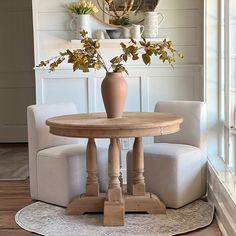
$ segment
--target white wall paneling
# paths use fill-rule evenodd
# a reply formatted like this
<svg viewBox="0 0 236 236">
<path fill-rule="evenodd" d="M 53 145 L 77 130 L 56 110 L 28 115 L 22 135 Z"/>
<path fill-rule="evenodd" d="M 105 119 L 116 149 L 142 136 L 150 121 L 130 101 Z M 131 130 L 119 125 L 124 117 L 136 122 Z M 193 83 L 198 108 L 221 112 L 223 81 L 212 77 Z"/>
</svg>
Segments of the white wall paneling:
<svg viewBox="0 0 236 236">
<path fill-rule="evenodd" d="M 153 111 L 156 102 L 160 100 L 168 100 L 172 99 L 185 100 L 203 100 L 203 94 L 201 90 L 202 86 L 202 67 L 198 65 L 193 66 L 177 66 L 173 69 L 167 66 L 149 66 L 151 67 L 141 66 L 137 67 L 133 66 L 128 67 L 131 75 L 126 77 L 128 84 L 128 96 L 125 108 L 125 111 Z M 104 72 L 90 72 L 85 74 L 78 72 L 73 72 L 69 69 L 59 69 L 54 72 L 50 73 L 47 70 L 37 69 L 37 76 L 36 80 L 37 88 L 37 103 L 50 103 L 64 101 L 70 101 L 75 102 L 80 112 L 100 112 L 104 111 L 104 107 L 102 101 L 100 89 L 101 82 L 104 77 Z"/>
<path fill-rule="evenodd" d="M 159 28 L 160 36 L 164 36 L 170 38 L 174 43 L 177 49 L 183 52 L 185 56 L 184 60 L 177 60 L 174 71 L 170 66 L 165 65 L 158 60 L 154 59 L 151 66 L 144 66 L 141 61 L 130 61 L 126 64 L 129 72 L 129 76 L 125 76 L 128 83 L 128 98 L 126 104 L 125 111 L 153 111 L 155 103 L 160 100 L 168 99 L 191 100 L 203 100 L 203 78 L 202 74 L 203 52 L 203 0 L 166 0 L 160 2 L 157 11 L 161 12 L 164 16 L 164 20 Z M 59 69 L 49 74 L 47 70 L 39 69 L 35 69 L 36 79 L 36 91 L 37 103 L 48 103 L 64 101 L 70 101 L 75 102 L 78 108 L 79 112 L 97 112 L 104 111 L 100 90 L 100 84 L 105 75 L 103 71 L 85 73 L 77 72 L 73 73 L 69 64 L 62 64 Z M 43 60 L 54 57 L 59 51 L 81 47 L 81 45 L 72 43 L 73 35 L 69 28 L 69 24 L 71 17 L 64 5 L 74 0 L 33 0 L 34 32 L 35 54 L 35 60 L 36 64 Z M 107 63 L 113 57 L 120 54 L 121 51 L 118 43 L 104 43 L 101 50 Z M 105 25 L 101 25 L 97 20 L 93 18 L 92 23 L 93 30 L 109 28 Z M 125 162 L 125 158 L 126 150 L 122 150 L 123 162 Z M 144 139 L 144 143 L 152 142 L 152 138 Z M 97 140 L 101 144 L 107 144 L 107 140 L 103 141 Z M 130 141 L 130 149 L 132 145 L 132 138 Z"/>
<path fill-rule="evenodd" d="M 164 16 L 164 20 L 161 24 L 159 29 L 160 35 L 168 37 L 173 40 L 177 47 L 184 52 L 185 56 L 184 60 L 177 62 L 184 64 L 202 64 L 203 30 L 203 0 L 194 0 L 196 1 L 184 0 L 179 1 L 171 0 L 167 0 L 160 2 L 157 11 L 161 12 Z M 70 33 L 69 24 L 71 17 L 64 5 L 73 1 L 65 0 L 55 1 L 37 0 L 33 0 L 34 12 L 34 28 L 36 40 L 35 42 L 37 46 L 36 48 L 35 55 L 36 63 L 45 58 L 55 55 L 58 51 L 72 46 L 69 42 L 73 37 L 73 33 Z M 100 23 L 94 19 L 93 19 L 92 25 L 93 30 L 109 28 L 98 24 Z"/>
</svg>

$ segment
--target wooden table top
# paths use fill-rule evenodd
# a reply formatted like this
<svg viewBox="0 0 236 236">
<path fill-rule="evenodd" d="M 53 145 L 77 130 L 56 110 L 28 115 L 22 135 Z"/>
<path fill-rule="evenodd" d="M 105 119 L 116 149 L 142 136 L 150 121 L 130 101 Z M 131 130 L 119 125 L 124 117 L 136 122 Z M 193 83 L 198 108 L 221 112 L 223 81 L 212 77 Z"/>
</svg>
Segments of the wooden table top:
<svg viewBox="0 0 236 236">
<path fill-rule="evenodd" d="M 176 115 L 164 113 L 150 112 L 128 112 L 124 113 L 122 118 L 118 118 L 108 119 L 107 118 L 105 113 L 89 113 L 68 115 L 49 118 L 46 122 L 47 125 L 50 126 L 50 132 L 56 135 L 72 137 L 82 137 L 87 138 L 92 137 L 96 138 L 129 137 L 134 137 L 153 136 L 165 134 L 174 133 L 180 129 L 180 125 L 183 121 L 182 117 Z"/>
</svg>

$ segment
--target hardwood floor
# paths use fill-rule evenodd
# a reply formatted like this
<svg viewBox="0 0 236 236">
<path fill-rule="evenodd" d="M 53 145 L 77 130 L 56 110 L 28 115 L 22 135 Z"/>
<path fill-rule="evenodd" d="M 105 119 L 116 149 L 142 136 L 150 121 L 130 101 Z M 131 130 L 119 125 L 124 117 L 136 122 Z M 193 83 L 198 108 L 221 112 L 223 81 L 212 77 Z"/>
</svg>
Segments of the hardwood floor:
<svg viewBox="0 0 236 236">
<path fill-rule="evenodd" d="M 37 234 L 30 233 L 20 228 L 15 222 L 14 218 L 17 211 L 23 207 L 32 203 L 33 202 L 31 198 L 30 199 L 29 184 L 29 180 L 24 180 L 26 181 L 0 181 L 0 236 L 22 236 L 35 235 Z"/>
<path fill-rule="evenodd" d="M 23 230 L 16 224 L 14 218 L 17 211 L 27 205 L 33 202 L 30 197 L 29 186 L 29 179 L 24 181 L 0 181 L 0 236 L 23 236 L 38 235 Z M 183 235 L 190 236 L 220 236 L 222 235 L 215 221 L 208 227 L 189 233 Z"/>
</svg>

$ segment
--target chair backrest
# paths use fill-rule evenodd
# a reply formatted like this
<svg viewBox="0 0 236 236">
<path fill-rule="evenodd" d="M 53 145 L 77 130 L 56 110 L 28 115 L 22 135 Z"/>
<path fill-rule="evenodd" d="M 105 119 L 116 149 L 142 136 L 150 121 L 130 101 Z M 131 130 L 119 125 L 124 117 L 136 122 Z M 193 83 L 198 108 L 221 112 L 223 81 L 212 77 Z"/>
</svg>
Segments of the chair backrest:
<svg viewBox="0 0 236 236">
<path fill-rule="evenodd" d="M 181 130 L 174 134 L 159 136 L 155 137 L 154 142 L 163 143 L 173 143 L 186 144 L 198 147 L 205 153 L 206 151 L 206 105 L 204 102 L 196 101 L 161 101 L 156 104 L 155 109 L 156 112 L 167 113 L 172 113 L 183 117 L 183 122 L 181 125 Z"/>
<path fill-rule="evenodd" d="M 29 158 L 29 166 L 30 182 L 31 194 L 32 198 L 38 199 L 37 198 L 37 153 L 41 150 L 51 147 L 61 145 L 76 143 L 78 143 L 78 139 L 72 138 L 62 137 L 50 134 L 49 132 L 49 128 L 45 123 L 48 118 L 62 115 L 73 114 L 77 113 L 76 106 L 72 103 L 61 103 L 59 104 L 54 104 L 32 105 L 27 108 L 27 116 L 28 136 Z"/>
</svg>

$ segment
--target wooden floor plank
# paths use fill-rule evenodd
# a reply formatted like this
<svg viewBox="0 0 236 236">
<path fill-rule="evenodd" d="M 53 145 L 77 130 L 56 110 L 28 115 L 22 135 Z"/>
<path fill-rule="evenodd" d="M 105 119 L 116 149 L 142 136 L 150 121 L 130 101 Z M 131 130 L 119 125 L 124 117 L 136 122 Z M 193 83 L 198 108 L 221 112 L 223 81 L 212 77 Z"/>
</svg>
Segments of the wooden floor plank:
<svg viewBox="0 0 236 236">
<path fill-rule="evenodd" d="M 31 198 L 29 197 L 25 198 L 6 198 L 0 199 L 0 211 L 13 211 L 13 210 L 17 211 L 25 206 L 26 206 L 32 203 L 33 202 Z"/>
<path fill-rule="evenodd" d="M 16 224 L 15 219 L 15 217 L 16 211 L 0 211 L 0 229 L 20 229 L 20 227 Z"/>
<path fill-rule="evenodd" d="M 0 236 L 34 236 L 39 234 L 37 234 L 31 233 L 24 230 L 18 229 L 20 230 L 1 230 L 0 228 Z"/>
<path fill-rule="evenodd" d="M 30 193 L 29 190 L 19 189 L 16 189 L 12 190 L 0 190 L 0 202 L 2 198 L 28 198 L 30 197 Z"/>
<path fill-rule="evenodd" d="M 30 204 L 33 202 L 30 196 L 29 183 L 29 179 L 22 181 L 0 181 L 0 236 L 29 236 L 36 235 L 38 234 L 31 233 L 26 231 L 22 229 L 16 224 L 15 219 L 15 215 L 17 211 L 21 209 L 25 206 Z"/>
<path fill-rule="evenodd" d="M 8 187 L 19 186 L 24 186 L 28 187 L 29 185 L 29 180 L 27 179 L 28 180 L 18 181 L 0 181 L 0 188 L 4 187 L 4 186 Z"/>
<path fill-rule="evenodd" d="M 0 143 L 0 148 L 11 148 L 24 147 L 28 147 L 28 143 Z"/>
</svg>

